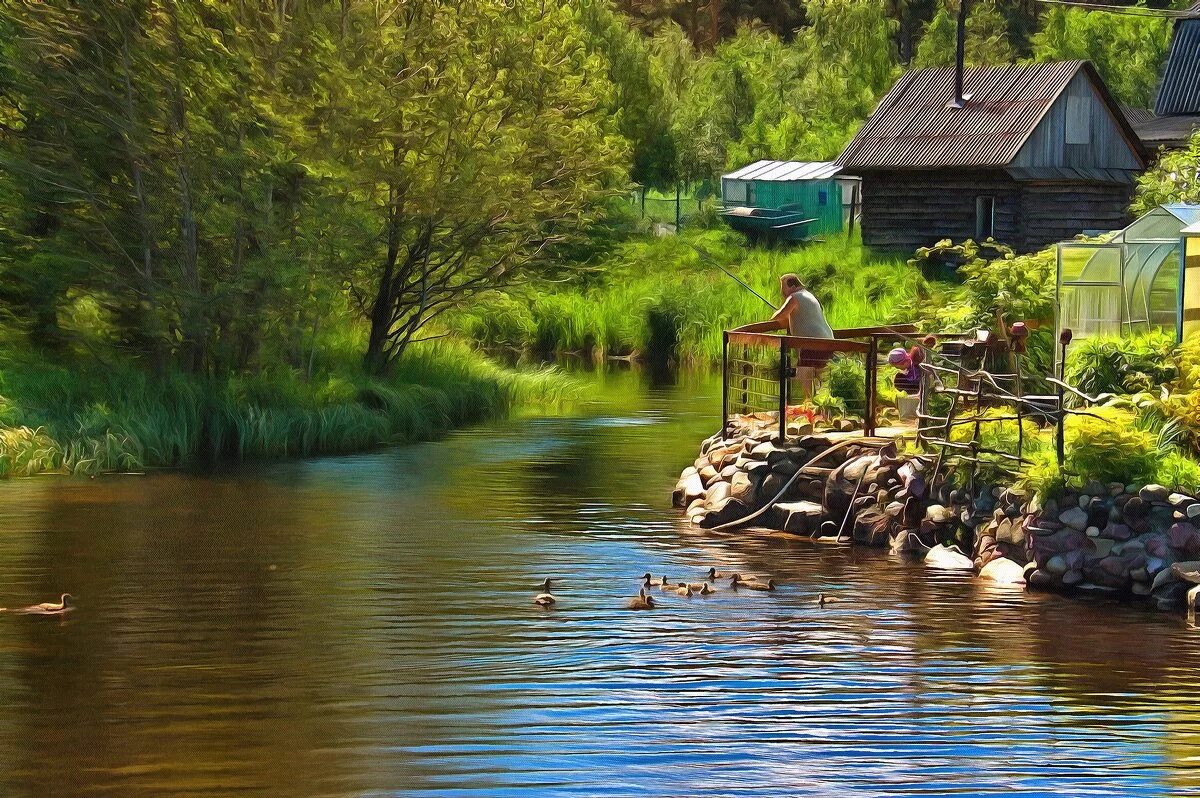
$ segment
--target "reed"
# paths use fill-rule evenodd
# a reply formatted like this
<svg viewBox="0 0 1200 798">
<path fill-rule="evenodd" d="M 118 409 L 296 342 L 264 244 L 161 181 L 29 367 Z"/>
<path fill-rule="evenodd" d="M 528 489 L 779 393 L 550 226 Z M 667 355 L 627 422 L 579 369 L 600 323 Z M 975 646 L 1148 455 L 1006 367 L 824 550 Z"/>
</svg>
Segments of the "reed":
<svg viewBox="0 0 1200 798">
<path fill-rule="evenodd" d="M 54 366 L 28 356 L 4 359 L 0 373 L 0 476 L 56 472 L 91 473 L 177 466 L 208 460 L 278 458 L 361 451 L 388 442 L 406 442 L 434 437 L 454 427 L 510 412 L 515 406 L 559 404 L 573 399 L 578 384 L 556 369 L 514 371 L 495 364 L 465 345 L 449 343 L 427 347 L 406 357 L 390 380 L 370 380 L 357 375 L 331 374 L 307 382 L 290 370 L 220 380 L 177 374 L 155 379 L 130 364 Z"/>
<path fill-rule="evenodd" d="M 766 317 L 771 312 L 765 303 L 717 269 L 718 263 L 772 302 L 779 302 L 778 276 L 790 272 L 798 274 L 821 300 L 832 327 L 866 326 L 890 321 L 895 306 L 915 294 L 924 280 L 900 258 L 875 257 L 856 240 L 845 237 L 784 250 L 749 248 L 733 233 L 722 230 L 703 230 L 670 237 L 637 239 L 618 246 L 592 273 L 572 283 L 532 286 L 457 314 L 451 325 L 486 347 L 546 355 L 576 353 L 597 356 L 651 353 L 694 364 L 711 364 L 720 360 L 721 330 Z"/>
</svg>

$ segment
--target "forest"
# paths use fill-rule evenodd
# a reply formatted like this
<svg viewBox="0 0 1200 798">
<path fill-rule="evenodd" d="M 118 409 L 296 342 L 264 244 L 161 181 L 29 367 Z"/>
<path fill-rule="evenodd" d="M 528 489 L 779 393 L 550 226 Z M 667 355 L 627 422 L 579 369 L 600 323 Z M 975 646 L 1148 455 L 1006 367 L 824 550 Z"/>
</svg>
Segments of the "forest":
<svg viewBox="0 0 1200 798">
<path fill-rule="evenodd" d="M 560 373 L 495 364 L 477 351 L 506 319 L 523 319 L 548 294 L 567 300 L 602 285 L 628 247 L 666 247 L 641 275 L 650 293 L 672 285 L 670 244 L 656 243 L 630 207 L 631 191 L 683 187 L 703 199 L 723 170 L 760 158 L 834 158 L 904 68 L 951 63 L 957 3 L 922 0 L 790 0 L 776 3 L 669 0 L 494 1 L 230 0 L 96 0 L 92 2 L 0 2 L 0 396 L 0 472 L 172 465 L 203 455 L 242 457 L 348 450 L 390 439 L 419 437 L 523 401 L 554 401 L 571 389 Z M 1171 34 L 1168 20 L 1134 14 L 1101 14 L 1040 2 L 973 2 L 967 26 L 969 64 L 1090 58 L 1124 103 L 1148 107 Z M 1157 176 L 1153 190 L 1179 195 L 1181 174 L 1196 174 L 1192 157 Z M 665 341 L 685 340 L 697 322 L 684 311 L 666 319 Z M 838 270 L 872 256 L 850 241 L 835 245 Z M 894 273 L 904 258 L 880 257 Z"/>
</svg>

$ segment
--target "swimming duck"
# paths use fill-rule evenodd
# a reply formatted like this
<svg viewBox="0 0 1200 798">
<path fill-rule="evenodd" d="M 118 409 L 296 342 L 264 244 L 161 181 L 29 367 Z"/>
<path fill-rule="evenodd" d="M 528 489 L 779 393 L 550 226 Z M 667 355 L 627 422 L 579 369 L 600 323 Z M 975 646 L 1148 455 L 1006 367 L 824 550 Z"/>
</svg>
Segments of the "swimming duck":
<svg viewBox="0 0 1200 798">
<path fill-rule="evenodd" d="M 639 590 L 639 595 L 629 600 L 627 605 L 629 609 L 636 610 L 647 610 L 652 609 L 656 606 L 653 597 L 646 594 L 645 589 L 643 588 Z"/>
<path fill-rule="evenodd" d="M 695 592 L 702 596 L 710 595 L 716 592 L 715 588 L 707 582 L 703 582 L 699 590 Z"/>
<path fill-rule="evenodd" d="M 828 596 L 824 593 L 820 593 L 815 602 L 818 605 L 822 607 L 829 603 L 837 602 L 839 599 L 833 596 Z"/>
<path fill-rule="evenodd" d="M 713 588 L 709 584 L 708 582 L 700 582 L 698 583 L 686 583 L 687 586 L 694 592 L 699 593 L 705 592 L 707 587 L 707 592 L 714 592 Z M 681 584 L 685 584 L 685 583 L 678 583 Z"/>
<path fill-rule="evenodd" d="M 551 588 L 551 578 L 546 578 L 541 587 L 542 591 L 533 598 L 533 603 L 545 607 L 553 606 L 557 600 L 555 596 L 550 592 Z"/>
<path fill-rule="evenodd" d="M 677 595 L 689 598 L 693 596 L 693 592 L 690 586 L 686 583 L 681 582 L 677 584 L 675 591 Z"/>
<path fill-rule="evenodd" d="M 73 610 L 75 608 L 69 603 L 75 599 L 70 593 L 62 593 L 58 602 L 46 602 L 17 609 L 11 611 L 22 614 L 39 614 L 43 615 L 54 614 L 62 614 Z"/>
<path fill-rule="evenodd" d="M 775 589 L 775 584 L 773 579 L 768 579 L 765 583 L 754 579 L 748 580 L 744 579 L 737 573 L 733 573 L 731 578 L 730 587 L 736 589 L 743 587 L 749 589 L 763 591 L 771 591 Z"/>
<path fill-rule="evenodd" d="M 731 576 L 731 574 L 718 572 L 715 567 L 710 567 L 708 570 L 707 578 L 710 582 L 720 578 L 727 578 Z"/>
</svg>

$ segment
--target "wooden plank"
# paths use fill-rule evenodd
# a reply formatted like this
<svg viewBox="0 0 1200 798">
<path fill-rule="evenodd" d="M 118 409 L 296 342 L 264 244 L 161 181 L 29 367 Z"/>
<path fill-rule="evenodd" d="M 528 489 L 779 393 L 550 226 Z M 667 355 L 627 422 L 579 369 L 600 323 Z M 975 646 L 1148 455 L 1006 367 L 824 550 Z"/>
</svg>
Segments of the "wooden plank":
<svg viewBox="0 0 1200 798">
<path fill-rule="evenodd" d="M 764 348 L 778 349 L 781 337 L 789 348 L 807 353 L 866 353 L 869 347 L 867 343 L 849 340 L 781 336 L 768 333 L 757 333 L 729 331 L 729 343 Z"/>
</svg>

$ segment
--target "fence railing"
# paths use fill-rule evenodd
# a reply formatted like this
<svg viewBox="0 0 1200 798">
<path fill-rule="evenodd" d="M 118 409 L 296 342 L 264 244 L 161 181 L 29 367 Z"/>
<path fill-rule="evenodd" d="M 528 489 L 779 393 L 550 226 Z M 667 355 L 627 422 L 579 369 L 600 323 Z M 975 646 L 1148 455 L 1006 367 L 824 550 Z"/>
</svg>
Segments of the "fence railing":
<svg viewBox="0 0 1200 798">
<path fill-rule="evenodd" d="M 913 324 L 835 330 L 833 339 L 811 338 L 727 330 L 723 334 L 722 357 L 722 431 L 727 434 L 732 414 L 748 414 L 754 412 L 775 412 L 778 419 L 778 441 L 786 441 L 792 381 L 797 375 L 797 369 L 823 369 L 836 354 L 864 358 L 864 435 L 873 436 L 877 429 L 877 380 L 880 343 L 915 335 Z"/>
</svg>

